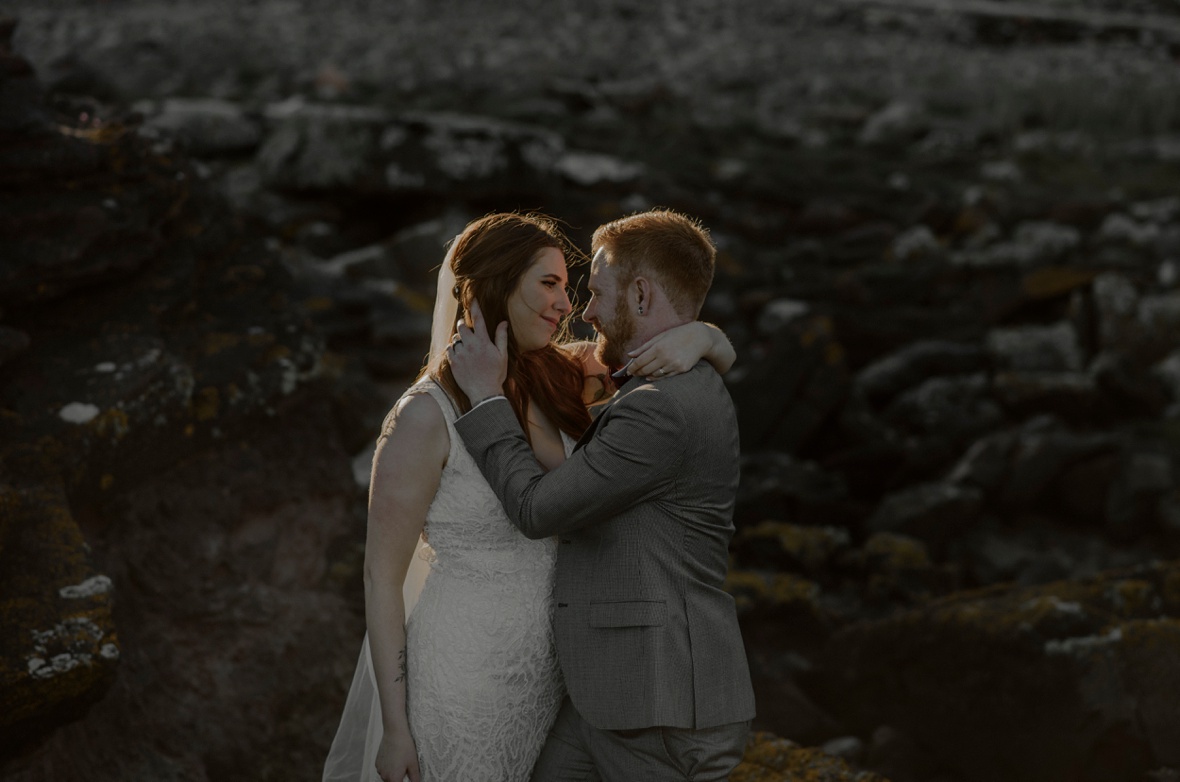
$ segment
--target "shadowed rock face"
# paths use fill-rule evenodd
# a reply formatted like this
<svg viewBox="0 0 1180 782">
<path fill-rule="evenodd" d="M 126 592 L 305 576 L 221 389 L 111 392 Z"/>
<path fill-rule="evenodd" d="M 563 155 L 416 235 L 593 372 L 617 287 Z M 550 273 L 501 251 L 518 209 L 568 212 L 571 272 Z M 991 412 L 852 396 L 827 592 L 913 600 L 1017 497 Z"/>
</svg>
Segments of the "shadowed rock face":
<svg viewBox="0 0 1180 782">
<path fill-rule="evenodd" d="M 0 751 L 5 756 L 39 746 L 20 778 L 223 778 L 212 769 L 246 764 L 241 736 L 255 734 L 238 720 L 294 666 L 308 686 L 330 684 L 311 699 L 340 697 L 334 642 L 354 646 L 357 624 L 340 621 L 340 593 L 324 589 L 332 541 L 358 531 L 352 509 L 356 491 L 322 373 L 322 340 L 298 305 L 290 276 L 257 236 L 243 229 L 188 163 L 144 139 L 115 111 L 81 121 L 45 104 L 26 64 L 10 52 L 0 40 L 0 95 L 5 126 L 0 132 L 0 302 L 7 329 L 23 338 L 0 367 L 0 610 L 6 630 L 0 642 Z M 292 691 L 257 713 L 255 724 L 273 730 L 306 707 Z M 148 756 L 122 748 L 128 734 L 153 747 Z M 79 719 L 97 701 L 101 705 L 82 727 L 54 731 Z M 213 732 L 194 741 L 193 727 Z"/>
<path fill-rule="evenodd" d="M 352 577 L 359 566 L 352 545 L 362 539 L 347 451 L 341 448 L 330 403 L 306 398 L 282 409 L 277 427 L 266 427 L 207 449 L 120 492 L 118 498 L 81 518 L 95 566 L 112 581 L 122 654 L 114 682 L 81 722 L 65 722 L 30 754 L 9 765 L 6 779 L 49 780 L 75 777 L 99 780 L 152 779 L 188 780 L 313 778 L 307 769 L 319 769 L 346 691 L 364 622 L 354 607 L 362 599 Z M 285 748 L 281 755 L 258 751 L 259 742 Z"/>
</svg>

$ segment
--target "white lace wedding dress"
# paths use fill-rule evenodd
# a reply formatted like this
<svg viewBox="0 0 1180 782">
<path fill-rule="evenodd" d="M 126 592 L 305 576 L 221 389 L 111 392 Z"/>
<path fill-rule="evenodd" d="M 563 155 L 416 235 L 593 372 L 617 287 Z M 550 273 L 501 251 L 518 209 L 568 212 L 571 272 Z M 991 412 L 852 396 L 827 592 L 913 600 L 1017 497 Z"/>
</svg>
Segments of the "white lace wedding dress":
<svg viewBox="0 0 1180 782">
<path fill-rule="evenodd" d="M 522 782 L 528 779 L 564 695 L 553 641 L 551 619 L 555 539 L 530 541 L 514 528 L 453 427 L 457 411 L 440 386 L 424 379 L 405 393 L 429 393 L 443 409 L 451 444 L 441 483 L 428 512 L 425 533 L 431 545 L 419 553 L 431 563 L 420 596 L 407 621 L 407 697 L 410 727 L 419 755 L 423 782 Z M 373 765 L 382 730 L 366 637 L 342 721 L 325 767 L 324 782 L 373 782 L 378 780 Z M 563 434 L 567 457 L 574 442 Z"/>
</svg>

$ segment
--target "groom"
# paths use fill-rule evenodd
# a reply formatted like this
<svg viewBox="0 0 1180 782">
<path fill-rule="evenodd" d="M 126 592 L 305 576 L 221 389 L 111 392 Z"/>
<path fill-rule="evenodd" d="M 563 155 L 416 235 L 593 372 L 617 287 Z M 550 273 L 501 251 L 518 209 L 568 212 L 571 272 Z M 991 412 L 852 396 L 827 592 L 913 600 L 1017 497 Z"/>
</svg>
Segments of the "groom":
<svg viewBox="0 0 1180 782">
<path fill-rule="evenodd" d="M 452 351 L 454 377 L 475 406 L 455 426 L 513 522 L 530 538 L 558 536 L 554 622 L 558 655 L 568 694 L 534 771 L 533 780 L 724 780 L 741 758 L 754 710 L 753 694 L 732 598 L 723 590 L 738 474 L 738 433 L 732 402 L 718 374 L 704 361 L 685 373 L 651 383 L 631 376 L 607 404 L 565 463 L 548 473 L 538 464 L 502 391 L 506 368 L 506 334 L 502 323 L 493 344 L 478 312 L 473 310 L 474 330 L 461 329 L 462 346 Z M 712 280 L 716 249 L 697 222 L 672 211 L 652 211 L 616 220 L 595 231 L 589 289 L 592 297 L 583 316 L 599 333 L 599 356 L 607 366 L 622 366 L 626 352 L 670 328 L 696 319 Z"/>
</svg>

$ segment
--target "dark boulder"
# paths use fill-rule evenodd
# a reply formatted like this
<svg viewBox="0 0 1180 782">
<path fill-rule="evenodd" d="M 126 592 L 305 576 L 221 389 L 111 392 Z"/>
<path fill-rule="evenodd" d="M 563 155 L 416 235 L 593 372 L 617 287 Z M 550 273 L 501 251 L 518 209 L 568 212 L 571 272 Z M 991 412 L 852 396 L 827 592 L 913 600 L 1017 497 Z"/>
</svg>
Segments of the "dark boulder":
<svg viewBox="0 0 1180 782">
<path fill-rule="evenodd" d="M 1066 430 L 1046 431 L 1026 430 L 1014 448 L 1007 473 L 1007 479 L 996 499 L 1000 506 L 1011 509 L 1030 507 L 1043 498 L 1043 494 L 1064 471 L 1073 464 L 1112 450 L 1116 447 L 1110 436 L 1099 434 L 1078 434 Z"/>
<path fill-rule="evenodd" d="M 737 410 L 743 448 L 748 451 L 764 447 L 796 454 L 813 438 L 839 408 L 848 392 L 850 380 L 840 345 L 832 335 L 830 322 L 821 317 L 796 319 L 782 328 L 774 337 L 765 356 L 729 384 Z"/>
<path fill-rule="evenodd" d="M 930 378 L 896 397 L 883 413 L 884 420 L 913 434 L 957 440 L 967 440 L 1000 427 L 1005 420 L 1002 410 L 990 397 L 990 382 L 984 373 Z"/>
<path fill-rule="evenodd" d="M 983 498 L 982 492 L 975 488 L 949 483 L 929 483 L 910 487 L 885 498 L 866 522 L 866 529 L 871 532 L 899 533 L 922 540 L 936 552 L 942 552 L 949 542 L 967 534 L 979 517 Z"/>
<path fill-rule="evenodd" d="M 739 525 L 770 519 L 779 519 L 802 525 L 824 525 L 851 526 L 864 511 L 851 499 L 845 480 L 840 473 L 827 471 L 815 464 L 778 452 L 748 452 L 742 458 L 741 481 L 736 503 L 735 516 Z"/>
<path fill-rule="evenodd" d="M 904 391 L 914 387 L 933 377 L 971 374 L 987 368 L 986 354 L 976 345 L 934 340 L 927 340 L 913 343 L 863 368 L 856 374 L 855 387 L 870 401 L 877 404 L 885 404 Z"/>
<path fill-rule="evenodd" d="M 878 622 L 858 624 L 836 634 L 828 647 L 834 669 L 840 672 L 847 716 L 866 729 L 884 723 L 896 725 L 965 780 L 1136 779 L 1151 769 L 1178 764 L 1180 747 L 1173 739 L 1180 727 L 1170 693 L 1180 683 L 1178 566 L 1170 563 L 1030 588 L 1001 587 L 956 595 Z M 1032 699 L 1036 709 L 1020 708 Z"/>
</svg>

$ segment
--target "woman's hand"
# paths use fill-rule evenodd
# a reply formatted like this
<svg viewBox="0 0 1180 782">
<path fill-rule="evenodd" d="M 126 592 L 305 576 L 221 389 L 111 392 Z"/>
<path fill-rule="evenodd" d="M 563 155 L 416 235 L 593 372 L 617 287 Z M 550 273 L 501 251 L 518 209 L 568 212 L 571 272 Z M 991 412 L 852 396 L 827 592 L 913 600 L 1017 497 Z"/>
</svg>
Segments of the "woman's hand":
<svg viewBox="0 0 1180 782">
<path fill-rule="evenodd" d="M 391 735 L 388 731 L 384 734 L 378 749 L 375 764 L 377 772 L 383 782 L 403 782 L 407 778 L 412 782 L 420 782 L 420 774 L 415 744 L 407 731 L 399 731 Z"/>
<path fill-rule="evenodd" d="M 724 333 L 714 326 L 697 321 L 672 328 L 659 334 L 628 354 L 633 359 L 627 368 L 628 374 L 653 380 L 680 374 L 689 370 L 702 358 L 706 359 L 720 372 L 725 372 L 731 367 L 736 356 Z"/>
</svg>

